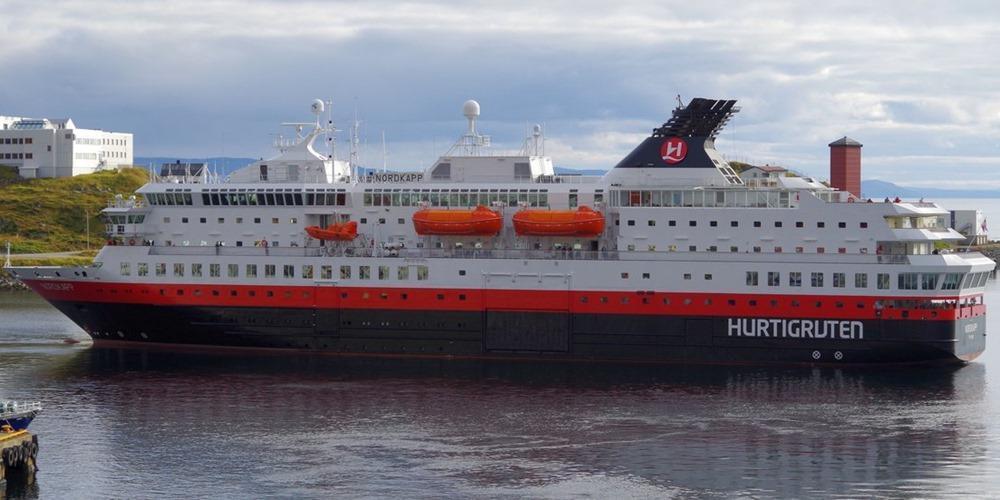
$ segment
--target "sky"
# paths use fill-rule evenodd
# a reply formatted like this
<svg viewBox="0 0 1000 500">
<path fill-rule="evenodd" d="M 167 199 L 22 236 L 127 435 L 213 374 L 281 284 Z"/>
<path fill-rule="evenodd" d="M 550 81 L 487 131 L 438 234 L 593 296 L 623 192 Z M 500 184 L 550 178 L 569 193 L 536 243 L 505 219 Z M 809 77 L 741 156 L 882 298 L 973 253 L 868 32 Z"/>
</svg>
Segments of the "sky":
<svg viewBox="0 0 1000 500">
<path fill-rule="evenodd" d="M 382 165 L 381 134 L 386 134 L 389 169 L 423 170 L 465 131 L 462 103 L 471 97 L 482 104 L 479 131 L 491 135 L 497 148 L 517 150 L 531 123 L 544 124 L 547 152 L 559 167 L 607 169 L 668 118 L 677 101 L 698 97 L 738 99 L 741 110 L 716 142 L 728 159 L 788 167 L 810 175 L 828 178 L 828 143 L 845 135 L 863 143 L 863 177 L 914 186 L 1000 188 L 1000 2 L 881 1 L 845 2 L 586 1 L 330 2 L 221 0 L 119 1 L 0 0 L 0 115 L 73 118 L 77 126 L 135 133 L 135 156 L 273 156 L 272 143 L 283 122 L 310 121 L 309 105 L 314 98 L 333 99 L 335 124 L 346 130 L 357 110 L 366 147 L 362 160 Z M 340 133 L 338 156 L 346 155 L 347 133 Z"/>
</svg>

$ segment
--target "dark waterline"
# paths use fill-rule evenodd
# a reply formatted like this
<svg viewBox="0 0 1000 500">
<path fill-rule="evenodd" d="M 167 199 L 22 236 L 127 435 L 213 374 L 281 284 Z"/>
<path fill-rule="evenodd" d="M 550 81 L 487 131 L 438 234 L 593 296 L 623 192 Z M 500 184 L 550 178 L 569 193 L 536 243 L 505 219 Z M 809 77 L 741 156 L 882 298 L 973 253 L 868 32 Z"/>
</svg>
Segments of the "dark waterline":
<svg viewBox="0 0 1000 500">
<path fill-rule="evenodd" d="M 665 497 L 729 497 L 988 496 L 999 492 L 1000 452 L 1000 369 L 1000 344 L 991 337 L 982 360 L 963 367 L 845 370 L 830 369 L 506 363 L 438 360 L 383 360 L 285 354 L 206 353 L 64 345 L 64 338 L 85 339 L 82 332 L 54 310 L 29 294 L 1 293 L 0 298 L 0 398 L 41 400 L 47 409 L 31 426 L 41 437 L 40 472 L 34 487 L 11 489 L 12 497 L 210 497 L 214 498 L 371 496 L 386 497 Z M 999 295 L 993 282 L 986 302 L 996 308 Z M 988 331 L 1000 332 L 995 312 Z"/>
</svg>

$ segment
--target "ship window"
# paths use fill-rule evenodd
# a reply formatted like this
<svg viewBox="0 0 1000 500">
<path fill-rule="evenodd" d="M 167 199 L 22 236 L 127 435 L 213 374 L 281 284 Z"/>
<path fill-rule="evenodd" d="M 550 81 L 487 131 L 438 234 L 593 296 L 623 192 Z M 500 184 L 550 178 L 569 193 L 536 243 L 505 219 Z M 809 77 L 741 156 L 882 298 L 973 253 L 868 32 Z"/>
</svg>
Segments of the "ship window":
<svg viewBox="0 0 1000 500">
<path fill-rule="evenodd" d="M 689 247 L 689 251 L 692 252 L 696 252 L 697 250 L 697 246 L 695 245 L 690 245 Z"/>
<path fill-rule="evenodd" d="M 796 247 L 795 248 L 795 252 L 798 253 L 803 253 L 804 251 L 804 247 L 798 246 Z"/>
<path fill-rule="evenodd" d="M 209 268 L 210 277 L 220 277 L 221 275 L 221 265 L 219 264 L 211 264 L 210 263 Z"/>
<path fill-rule="evenodd" d="M 959 284 L 961 279 L 961 274 L 957 273 L 947 273 L 943 281 L 942 288 L 944 290 L 955 290 L 959 288 Z"/>
<path fill-rule="evenodd" d="M 825 222 L 817 222 L 817 228 L 824 228 L 825 226 Z"/>
<path fill-rule="evenodd" d="M 620 275 L 622 279 L 628 279 L 629 277 L 629 273 L 625 272 L 621 272 Z"/>
<path fill-rule="evenodd" d="M 351 277 L 351 267 L 347 265 L 343 265 L 341 266 L 340 267 L 340 279 L 350 279 Z"/>
<path fill-rule="evenodd" d="M 397 221 L 397 223 L 401 225 L 405 224 L 405 218 L 398 218 Z"/>
<path fill-rule="evenodd" d="M 731 306 L 736 306 L 736 301 L 732 299 L 728 299 L 727 302 L 728 305 Z"/>
<path fill-rule="evenodd" d="M 367 224 L 367 218 L 360 218 L 360 224 Z"/>
<path fill-rule="evenodd" d="M 713 220 L 711 221 L 710 222 L 710 227 L 717 227 L 718 225 L 718 221 L 714 220 Z"/>
<path fill-rule="evenodd" d="M 123 276 L 129 276 L 131 275 L 130 264 L 131 263 L 123 262 L 120 265 L 120 274 Z"/>
<path fill-rule="evenodd" d="M 297 218 L 293 217 L 291 218 L 290 219 L 290 223 L 293 224 L 297 224 Z"/>
<path fill-rule="evenodd" d="M 175 277 L 183 277 L 184 275 L 184 264 L 182 263 L 175 263 L 173 266 L 173 273 Z"/>
<path fill-rule="evenodd" d="M 283 277 L 286 278 L 294 278 L 294 266 L 292 265 L 283 265 Z"/>
<path fill-rule="evenodd" d="M 247 278 L 256 278 L 257 276 L 257 265 L 255 264 L 247 264 L 245 270 L 245 274 Z"/>
<path fill-rule="evenodd" d="M 212 295 L 215 296 L 219 296 L 220 294 L 219 290 L 212 290 Z"/>
<path fill-rule="evenodd" d="M 704 279 L 707 280 L 711 280 L 713 279 L 713 275 L 711 274 L 704 274 Z"/>
<path fill-rule="evenodd" d="M 746 274 L 746 286 L 758 286 L 758 272 L 748 271 Z"/>
<path fill-rule="evenodd" d="M 868 223 L 866 222 L 860 222 L 859 225 L 860 228 L 868 228 Z"/>
<path fill-rule="evenodd" d="M 384 280 L 389 279 L 390 270 L 389 266 L 378 266 L 378 279 L 380 280 Z"/>
<path fill-rule="evenodd" d="M 783 222 L 781 221 L 775 221 L 774 223 L 774 227 L 776 228 L 780 228 L 783 227 Z"/>
<path fill-rule="evenodd" d="M 798 228 L 802 228 L 804 227 L 804 223 L 802 221 L 798 221 L 795 223 L 795 227 Z"/>
<path fill-rule="evenodd" d="M 370 279 L 371 275 L 371 270 L 370 266 L 359 266 L 359 279 L 365 280 Z"/>
<path fill-rule="evenodd" d="M 846 222 L 838 222 L 838 228 L 846 228 Z"/>
<path fill-rule="evenodd" d="M 898 276 L 898 288 L 905 290 L 913 290 L 917 289 L 918 277 L 918 273 L 900 273 Z"/>
<path fill-rule="evenodd" d="M 697 225 L 697 221 L 693 220 L 690 220 L 689 222 L 689 226 L 692 227 L 696 227 Z"/>
<path fill-rule="evenodd" d="M 824 274 L 820 272 L 812 272 L 811 275 L 811 287 L 823 287 L 824 278 Z"/>
<path fill-rule="evenodd" d="M 730 226 L 733 227 L 738 227 L 739 225 L 738 221 L 734 220 L 730 222 Z"/>
<path fill-rule="evenodd" d="M 789 286 L 796 287 L 800 287 L 802 278 L 801 277 L 801 272 L 789 272 Z"/>
<path fill-rule="evenodd" d="M 313 279 L 314 268 L 313 265 L 302 265 L 302 279 Z"/>
<path fill-rule="evenodd" d="M 238 264 L 228 264 L 227 267 L 227 276 L 231 278 L 235 278 L 238 277 Z"/>
<path fill-rule="evenodd" d="M 422 265 L 417 266 L 417 280 L 427 280 L 429 275 L 429 271 L 428 266 Z"/>
<path fill-rule="evenodd" d="M 889 290 L 889 273 L 878 273 L 878 290 Z"/>
<path fill-rule="evenodd" d="M 274 296 L 274 292 L 271 290 L 267 290 L 265 294 L 267 298 L 268 297 L 272 297 Z"/>
<path fill-rule="evenodd" d="M 628 220 L 627 223 L 628 226 L 633 226 L 635 225 L 635 221 L 633 220 Z"/>
<path fill-rule="evenodd" d="M 397 280 L 409 280 L 409 267 L 405 266 L 401 266 L 397 268 Z"/>
<path fill-rule="evenodd" d="M 465 276 L 466 274 L 466 270 L 459 270 L 459 273 L 457 273 L 461 276 Z"/>
<path fill-rule="evenodd" d="M 642 273 L 642 279 L 650 279 L 650 273 Z"/>
<path fill-rule="evenodd" d="M 762 247 L 756 246 L 755 246 L 752 248 L 754 253 L 761 253 L 762 251 Z"/>
<path fill-rule="evenodd" d="M 780 286 L 780 272 L 768 272 L 768 286 Z"/>
<path fill-rule="evenodd" d="M 934 290 L 937 288 L 937 284 L 939 276 L 938 274 L 931 274 L 925 273 L 921 275 L 921 289 L 926 290 Z"/>
<path fill-rule="evenodd" d="M 821 254 L 825 253 L 825 248 L 823 247 L 818 247 L 817 249 L 817 253 Z"/>
<path fill-rule="evenodd" d="M 842 288 L 846 287 L 846 277 L 845 273 L 833 273 L 833 287 L 838 288 Z"/>
<path fill-rule="evenodd" d="M 332 279 L 332 266 L 325 265 L 321 267 L 320 279 L 328 280 Z"/>
<path fill-rule="evenodd" d="M 690 273 L 684 273 L 683 275 L 683 279 L 686 280 L 691 280 L 692 278 L 692 274 Z"/>
<path fill-rule="evenodd" d="M 868 282 L 866 273 L 855 273 L 854 277 L 855 285 L 854 283 L 855 288 L 867 288 L 867 282 Z"/>
<path fill-rule="evenodd" d="M 758 228 L 762 226 L 762 223 L 759 221 L 754 221 L 752 226 Z"/>
<path fill-rule="evenodd" d="M 264 268 L 265 272 L 265 277 L 268 278 L 272 278 L 276 276 L 276 265 L 272 264 L 265 264 Z"/>
<path fill-rule="evenodd" d="M 275 217 L 274 216 L 271 220 L 272 224 L 278 224 L 280 220 L 279 218 Z"/>
<path fill-rule="evenodd" d="M 668 226 L 671 227 L 675 227 L 676 225 L 676 220 L 669 220 L 668 222 Z"/>
<path fill-rule="evenodd" d="M 739 251 L 737 246 L 731 246 L 730 248 L 730 252 L 735 253 L 736 253 Z"/>
<path fill-rule="evenodd" d="M 656 225 L 655 222 L 655 220 L 648 220 L 647 223 L 648 226 L 653 227 Z"/>
<path fill-rule="evenodd" d="M 708 247 L 708 251 L 711 252 L 717 252 L 718 250 L 717 246 L 713 245 Z"/>
<path fill-rule="evenodd" d="M 164 217 L 163 219 L 163 223 L 170 223 L 170 218 L 168 217 Z"/>
</svg>

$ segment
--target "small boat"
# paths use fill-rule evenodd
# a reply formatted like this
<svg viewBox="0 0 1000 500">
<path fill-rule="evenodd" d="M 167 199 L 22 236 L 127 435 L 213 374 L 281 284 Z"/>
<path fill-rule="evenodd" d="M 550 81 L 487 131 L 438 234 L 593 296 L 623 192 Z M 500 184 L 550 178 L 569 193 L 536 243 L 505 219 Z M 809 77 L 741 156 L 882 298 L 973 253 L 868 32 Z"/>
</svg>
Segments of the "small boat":
<svg viewBox="0 0 1000 500">
<path fill-rule="evenodd" d="M 420 235 L 450 235 L 473 236 L 494 236 L 502 230 L 503 224 L 503 218 L 499 213 L 481 205 L 473 209 L 423 209 L 415 212 L 412 218 L 416 233 Z"/>
<path fill-rule="evenodd" d="M 25 430 L 31 422 L 42 409 L 41 404 L 37 402 L 33 403 L 20 404 L 13 401 L 0 401 L 0 427 L 8 425 L 15 431 Z"/>
<path fill-rule="evenodd" d="M 357 227 L 358 225 L 356 221 L 351 221 L 344 223 L 337 223 L 331 224 L 325 228 L 318 226 L 309 226 L 305 228 L 307 234 L 316 239 L 330 241 L 349 241 L 354 240 L 357 236 Z"/>
<path fill-rule="evenodd" d="M 549 210 L 527 209 L 517 212 L 513 217 L 513 222 L 516 233 L 521 236 L 561 236 L 596 237 L 604 231 L 605 219 L 602 213 L 585 206 L 581 206 L 576 210 Z"/>
</svg>

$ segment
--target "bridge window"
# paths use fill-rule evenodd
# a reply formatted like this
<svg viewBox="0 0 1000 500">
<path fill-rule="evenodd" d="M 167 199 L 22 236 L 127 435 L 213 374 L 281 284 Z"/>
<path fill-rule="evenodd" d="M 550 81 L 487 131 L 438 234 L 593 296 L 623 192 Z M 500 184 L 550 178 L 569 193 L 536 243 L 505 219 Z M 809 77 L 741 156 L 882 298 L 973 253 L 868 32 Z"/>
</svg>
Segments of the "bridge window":
<svg viewBox="0 0 1000 500">
<path fill-rule="evenodd" d="M 926 290 L 936 290 L 939 276 L 938 274 L 931 274 L 925 273 L 921 275 L 921 289 Z"/>
<path fill-rule="evenodd" d="M 942 290 L 958 290 L 962 275 L 959 273 L 949 273 L 945 275 L 942 286 Z"/>
<path fill-rule="evenodd" d="M 900 273 L 898 276 L 898 288 L 904 290 L 916 290 L 918 283 L 918 273 Z"/>
</svg>

